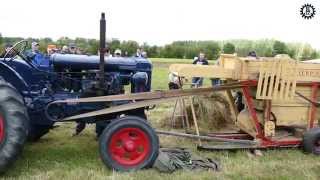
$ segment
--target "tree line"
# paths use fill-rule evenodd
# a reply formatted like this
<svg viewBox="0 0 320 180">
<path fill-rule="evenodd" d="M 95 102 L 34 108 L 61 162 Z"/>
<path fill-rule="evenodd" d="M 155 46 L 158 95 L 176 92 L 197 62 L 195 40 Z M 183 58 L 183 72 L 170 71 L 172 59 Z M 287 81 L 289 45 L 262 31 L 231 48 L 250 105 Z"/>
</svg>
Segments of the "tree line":
<svg viewBox="0 0 320 180">
<path fill-rule="evenodd" d="M 283 42 L 273 39 L 249 40 L 244 39 L 220 41 L 175 41 L 169 44 L 162 46 L 151 46 L 146 43 L 140 44 L 135 41 L 130 40 L 128 41 L 121 41 L 118 39 L 112 39 L 106 43 L 112 53 L 117 49 L 121 49 L 123 53 L 126 52 L 130 55 L 133 55 L 139 47 L 144 49 L 150 58 L 172 58 L 191 59 L 199 54 L 199 52 L 203 52 L 206 54 L 207 58 L 213 60 L 218 58 L 221 53 L 237 53 L 238 56 L 246 56 L 251 51 L 255 51 L 258 56 L 268 57 L 272 57 L 278 54 L 287 54 L 294 59 L 303 60 L 320 58 L 320 51 L 314 48 L 310 44 L 302 43 L 289 43 Z M 60 47 L 74 43 L 87 54 L 94 55 L 92 54 L 97 54 L 99 46 L 99 40 L 95 39 L 77 38 L 73 39 L 66 37 L 62 37 L 54 41 L 52 38 L 27 38 L 28 42 L 37 41 L 40 45 L 40 51 L 46 52 L 47 44 L 54 44 Z M 0 50 L 3 51 L 5 42 L 13 44 L 24 39 L 19 37 L 2 37 L 0 33 Z"/>
</svg>

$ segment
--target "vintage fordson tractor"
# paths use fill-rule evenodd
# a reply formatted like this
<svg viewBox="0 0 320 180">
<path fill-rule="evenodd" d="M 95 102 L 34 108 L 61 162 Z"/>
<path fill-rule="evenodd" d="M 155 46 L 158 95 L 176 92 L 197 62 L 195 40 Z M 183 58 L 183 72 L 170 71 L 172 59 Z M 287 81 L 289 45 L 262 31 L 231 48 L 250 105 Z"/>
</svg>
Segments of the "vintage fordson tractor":
<svg viewBox="0 0 320 180">
<path fill-rule="evenodd" d="M 0 171 L 3 172 L 17 157 L 21 151 L 26 139 L 36 141 L 51 130 L 58 118 L 101 109 L 115 105 L 129 103 L 126 101 L 121 101 L 86 103 L 71 103 L 46 106 L 51 102 L 59 100 L 89 97 L 105 95 L 110 95 L 123 94 L 125 90 L 125 85 L 131 85 L 131 93 L 150 91 L 151 87 L 151 82 L 152 64 L 148 59 L 142 58 L 106 58 L 104 65 L 104 88 L 99 85 L 101 78 L 99 75 L 99 57 L 95 56 L 62 54 L 54 54 L 50 56 L 49 61 L 50 66 L 43 67 L 33 64 L 29 57 L 25 55 L 24 51 L 27 46 L 27 41 L 20 41 L 13 46 L 10 52 L 10 57 L 0 58 Z M 96 116 L 92 118 L 82 118 L 75 120 L 78 124 L 78 130 L 83 128 L 86 123 L 96 123 L 96 130 L 97 136 L 100 136 L 100 150 L 102 159 L 107 166 L 120 170 L 125 170 L 138 169 L 152 165 L 156 158 L 158 153 L 158 137 L 154 131 L 145 120 L 144 107 L 104 115 Z M 112 125 L 112 120 L 121 116 L 122 120 Z M 121 149 L 117 147 L 125 142 Z M 108 125 L 109 128 L 104 128 Z"/>
</svg>

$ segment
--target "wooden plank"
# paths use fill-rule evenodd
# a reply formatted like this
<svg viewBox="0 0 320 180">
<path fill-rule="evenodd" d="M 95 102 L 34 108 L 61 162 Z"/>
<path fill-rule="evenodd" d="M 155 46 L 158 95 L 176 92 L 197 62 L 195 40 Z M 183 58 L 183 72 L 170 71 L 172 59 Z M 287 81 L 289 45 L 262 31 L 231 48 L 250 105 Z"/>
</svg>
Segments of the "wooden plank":
<svg viewBox="0 0 320 180">
<path fill-rule="evenodd" d="M 88 117 L 92 117 L 100 115 L 108 114 L 113 113 L 125 111 L 144 107 L 149 106 L 155 105 L 166 102 L 170 102 L 173 100 L 177 99 L 179 97 L 175 97 L 173 98 L 165 98 L 149 100 L 139 101 L 126 104 L 122 105 L 115 106 L 106 108 L 99 110 L 93 111 L 86 113 L 84 113 L 77 115 L 72 116 L 57 120 L 58 121 L 72 121 L 76 119 L 86 118 Z"/>
<path fill-rule="evenodd" d="M 274 83 L 276 72 L 276 71 L 271 71 L 270 76 L 271 76 L 269 84 L 268 95 L 267 95 L 269 99 L 272 99 L 272 96 L 274 92 Z M 276 69 L 277 63 L 278 65 L 277 61 L 273 61 L 272 66 L 272 68 L 273 70 Z"/>
<path fill-rule="evenodd" d="M 192 114 L 193 120 L 196 130 L 197 136 L 200 136 L 198 124 L 197 119 L 194 108 L 193 101 L 192 97 L 189 97 L 190 103 Z M 201 139 L 198 139 L 198 142 L 200 146 L 201 144 Z"/>
<path fill-rule="evenodd" d="M 235 88 L 241 87 L 242 86 L 238 83 L 231 83 L 233 84 L 229 84 L 218 86 L 206 88 L 183 89 L 169 90 L 163 90 L 151 92 L 134 93 L 130 94 L 113 95 L 83 98 L 71 99 L 61 100 L 55 101 L 49 104 L 60 103 L 79 103 L 100 102 L 116 101 L 127 100 L 137 100 L 156 99 L 161 98 L 180 97 L 196 95 L 203 95 L 212 93 L 213 91 L 217 91 Z"/>
<path fill-rule="evenodd" d="M 229 69 L 214 65 L 204 65 L 184 64 L 171 64 L 169 68 L 170 72 L 171 72 L 181 77 L 185 77 L 189 78 L 194 77 L 215 78 L 230 78 L 234 79 L 233 75 L 234 73 L 234 69 Z"/>
</svg>

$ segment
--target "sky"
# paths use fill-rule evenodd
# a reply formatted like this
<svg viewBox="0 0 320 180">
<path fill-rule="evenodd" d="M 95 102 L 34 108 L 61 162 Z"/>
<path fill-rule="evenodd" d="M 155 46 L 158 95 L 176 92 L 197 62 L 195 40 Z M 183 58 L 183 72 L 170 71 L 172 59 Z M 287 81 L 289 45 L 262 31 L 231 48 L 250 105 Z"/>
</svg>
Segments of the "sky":
<svg viewBox="0 0 320 180">
<path fill-rule="evenodd" d="M 35 38 L 50 37 L 54 39 L 64 36 L 72 38 L 79 37 L 99 39 L 99 21 L 101 12 L 105 12 L 107 20 L 107 39 L 116 38 L 123 40 L 134 40 L 140 43 L 145 42 L 152 45 L 163 45 L 176 40 L 217 40 L 240 39 L 278 39 L 287 42 L 296 42 L 309 43 L 314 47 L 320 50 L 320 0 L 216 0 L 53 0 L 3 0 L 0 5 L 0 33 L 4 36 L 34 37 Z M 303 19 L 300 14 L 300 9 L 304 3 L 311 3 L 316 9 L 316 14 L 314 18 L 307 20 Z"/>
</svg>

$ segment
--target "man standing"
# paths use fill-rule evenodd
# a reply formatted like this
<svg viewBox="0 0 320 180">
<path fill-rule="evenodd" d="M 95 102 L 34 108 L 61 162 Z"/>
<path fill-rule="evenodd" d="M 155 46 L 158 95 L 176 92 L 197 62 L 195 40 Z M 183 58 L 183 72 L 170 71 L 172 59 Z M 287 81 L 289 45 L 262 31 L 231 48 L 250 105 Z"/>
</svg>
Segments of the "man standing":
<svg viewBox="0 0 320 180">
<path fill-rule="evenodd" d="M 199 55 L 199 57 L 195 58 L 193 62 L 193 64 L 200 65 L 207 65 L 209 64 L 206 58 L 205 59 L 205 54 L 202 52 L 200 52 Z M 199 87 L 203 85 L 203 78 L 201 77 L 193 77 L 192 80 L 192 87 Z"/>
<path fill-rule="evenodd" d="M 136 51 L 135 57 L 141 58 L 142 56 L 142 49 L 140 48 L 139 47 Z"/>
</svg>

